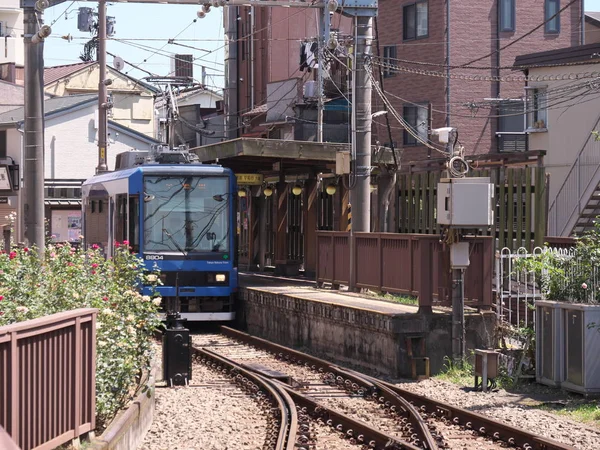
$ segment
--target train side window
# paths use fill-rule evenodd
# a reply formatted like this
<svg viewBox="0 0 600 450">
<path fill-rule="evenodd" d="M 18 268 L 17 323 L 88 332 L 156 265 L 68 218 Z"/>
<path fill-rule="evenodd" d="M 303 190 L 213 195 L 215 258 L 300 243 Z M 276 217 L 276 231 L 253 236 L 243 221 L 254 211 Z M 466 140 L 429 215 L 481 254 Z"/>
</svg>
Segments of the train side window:
<svg viewBox="0 0 600 450">
<path fill-rule="evenodd" d="M 113 219 L 115 234 L 115 240 L 120 243 L 128 239 L 127 235 L 128 229 L 128 194 L 118 194 L 115 198 L 115 202 L 114 221 Z"/>
<path fill-rule="evenodd" d="M 130 245 L 135 253 L 139 253 L 139 242 L 140 238 L 139 223 L 139 196 L 135 195 L 129 197 L 129 222 L 129 237 Z"/>
</svg>

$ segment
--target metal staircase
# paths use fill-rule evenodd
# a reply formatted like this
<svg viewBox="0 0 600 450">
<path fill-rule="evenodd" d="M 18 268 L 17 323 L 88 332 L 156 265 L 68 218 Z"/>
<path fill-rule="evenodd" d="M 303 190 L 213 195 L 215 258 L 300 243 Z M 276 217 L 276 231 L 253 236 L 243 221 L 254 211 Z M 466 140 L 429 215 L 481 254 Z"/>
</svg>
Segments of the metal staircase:
<svg viewBox="0 0 600 450">
<path fill-rule="evenodd" d="M 578 154 L 556 197 L 552 202 L 548 212 L 549 230 L 548 236 L 569 236 L 575 234 L 580 235 L 585 231 L 593 228 L 596 217 L 600 215 L 600 143 L 591 132 L 596 130 L 600 131 L 600 116 L 596 122 L 585 142 Z"/>
</svg>

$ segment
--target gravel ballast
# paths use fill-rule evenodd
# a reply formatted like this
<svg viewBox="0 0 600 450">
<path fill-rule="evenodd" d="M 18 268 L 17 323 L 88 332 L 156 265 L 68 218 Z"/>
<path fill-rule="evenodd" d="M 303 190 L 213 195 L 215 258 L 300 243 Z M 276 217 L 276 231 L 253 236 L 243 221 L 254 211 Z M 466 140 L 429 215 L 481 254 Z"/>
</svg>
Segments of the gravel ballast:
<svg viewBox="0 0 600 450">
<path fill-rule="evenodd" d="M 485 393 L 481 392 L 465 392 L 464 387 L 443 380 L 429 379 L 418 382 L 395 383 L 400 387 L 415 393 L 427 396 L 434 399 L 485 415 L 515 427 L 531 431 L 537 434 L 575 447 L 580 450 L 595 450 L 600 449 L 600 431 L 557 415 L 528 406 L 529 401 L 527 397 L 509 393 L 503 390 Z"/>
</svg>

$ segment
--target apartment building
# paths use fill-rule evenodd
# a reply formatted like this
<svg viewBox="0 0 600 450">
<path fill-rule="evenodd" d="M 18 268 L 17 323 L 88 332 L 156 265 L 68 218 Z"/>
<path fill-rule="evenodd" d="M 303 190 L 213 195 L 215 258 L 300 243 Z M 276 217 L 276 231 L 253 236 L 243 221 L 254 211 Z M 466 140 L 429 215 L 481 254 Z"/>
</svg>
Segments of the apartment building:
<svg viewBox="0 0 600 450">
<path fill-rule="evenodd" d="M 522 151 L 527 149 L 524 108 L 525 83 L 522 73 L 513 67 L 517 55 L 580 45 L 583 39 L 583 0 L 525 0 L 463 1 L 451 2 L 447 0 L 380 0 L 377 27 L 380 50 L 379 61 L 383 63 L 384 89 L 392 104 L 421 138 L 436 140 L 428 135 L 428 129 L 446 126 L 456 127 L 466 154 L 480 154 Z M 442 156 L 426 146 L 392 120 L 392 133 L 395 146 L 404 149 L 403 162 L 407 162 Z M 389 142 L 385 118 L 379 117 L 374 125 L 374 138 L 383 143 Z M 383 107 L 380 99 L 375 93 L 373 111 Z"/>
<path fill-rule="evenodd" d="M 20 6 L 19 0 L 2 0 L 0 3 L 0 79 L 12 83 L 23 84 L 24 76 L 23 66 L 24 64 L 24 45 L 22 36 L 23 30 L 23 12 Z"/>
<path fill-rule="evenodd" d="M 246 7 L 228 8 L 232 17 L 228 25 L 226 14 L 224 27 L 231 39 L 237 39 L 236 58 L 231 58 L 229 66 L 226 59 L 227 71 L 230 75 L 227 86 L 232 87 L 230 94 L 237 106 L 238 126 L 237 136 L 267 137 L 280 139 L 315 140 L 317 114 L 316 110 L 317 92 L 316 84 L 318 69 L 316 54 L 316 40 L 319 35 L 318 20 L 322 10 L 316 8 Z M 327 101 L 324 120 L 324 141 L 346 142 L 348 138 L 348 103 L 336 101 L 347 93 L 347 69 L 335 61 L 329 61 L 325 86 Z M 337 36 L 351 33 L 351 19 L 338 14 L 331 14 L 331 26 L 333 34 Z"/>
</svg>

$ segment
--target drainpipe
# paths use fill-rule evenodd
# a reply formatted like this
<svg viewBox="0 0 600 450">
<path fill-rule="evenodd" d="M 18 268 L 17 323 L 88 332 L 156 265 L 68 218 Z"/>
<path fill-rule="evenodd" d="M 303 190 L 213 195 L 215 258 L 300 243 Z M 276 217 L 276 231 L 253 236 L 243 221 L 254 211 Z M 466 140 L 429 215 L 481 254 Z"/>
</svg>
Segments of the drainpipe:
<svg viewBox="0 0 600 450">
<path fill-rule="evenodd" d="M 250 72 L 249 76 L 250 84 L 250 109 L 253 109 L 255 105 L 254 78 L 255 54 L 255 41 L 254 37 L 255 25 L 255 14 L 256 8 L 253 6 L 251 6 L 250 11 L 251 16 L 250 39 Z"/>
<path fill-rule="evenodd" d="M 450 66 L 450 4 L 450 0 L 446 0 L 446 66 L 446 106 L 446 126 L 449 127 L 450 125 Z"/>
<path fill-rule="evenodd" d="M 585 45 L 585 13 L 584 0 L 581 0 L 580 4 L 581 18 L 581 40 L 580 45 Z"/>
</svg>

